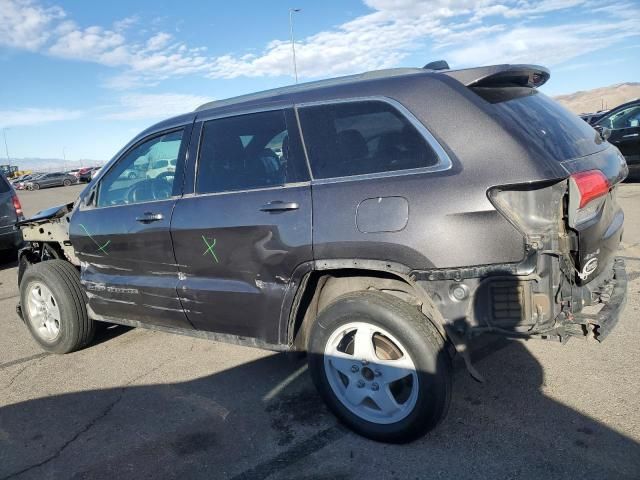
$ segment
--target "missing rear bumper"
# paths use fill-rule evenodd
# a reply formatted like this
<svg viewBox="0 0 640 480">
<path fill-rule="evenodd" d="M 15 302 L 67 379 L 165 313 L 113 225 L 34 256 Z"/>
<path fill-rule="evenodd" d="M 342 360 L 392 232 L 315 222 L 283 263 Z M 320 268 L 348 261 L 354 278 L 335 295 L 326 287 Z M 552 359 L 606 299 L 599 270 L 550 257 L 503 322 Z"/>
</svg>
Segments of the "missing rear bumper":
<svg viewBox="0 0 640 480">
<path fill-rule="evenodd" d="M 608 283 L 609 288 L 603 290 L 599 298 L 600 304 L 585 309 L 579 313 L 568 315 L 561 328 L 570 336 L 583 336 L 594 339 L 600 342 L 604 340 L 616 325 L 626 304 L 627 296 L 627 284 L 628 280 L 624 261 L 620 258 L 616 258 L 613 265 L 613 276 Z M 599 311 L 592 313 L 587 310 L 591 308 L 599 309 Z"/>
</svg>

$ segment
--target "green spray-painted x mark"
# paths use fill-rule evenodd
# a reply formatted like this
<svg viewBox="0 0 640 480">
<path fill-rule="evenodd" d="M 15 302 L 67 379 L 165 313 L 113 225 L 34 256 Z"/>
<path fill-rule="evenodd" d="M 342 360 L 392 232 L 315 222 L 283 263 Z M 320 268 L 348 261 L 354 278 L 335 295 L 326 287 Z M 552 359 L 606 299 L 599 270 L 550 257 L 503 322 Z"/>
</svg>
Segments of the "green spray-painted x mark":
<svg viewBox="0 0 640 480">
<path fill-rule="evenodd" d="M 214 250 L 214 248 L 216 244 L 216 239 L 214 238 L 211 243 L 202 235 L 202 238 L 207 248 L 206 249 L 203 253 L 203 256 L 208 255 L 206 254 L 211 253 L 212 256 L 216 263 L 219 263 L 219 261 Z"/>
<path fill-rule="evenodd" d="M 87 235 L 94 243 L 98 248 L 98 252 L 101 252 L 108 256 L 108 252 L 106 251 L 106 247 L 111 243 L 111 239 L 107 241 L 102 245 L 94 239 L 87 229 L 83 224 L 80 224 L 80 227 L 84 230 Z"/>
</svg>

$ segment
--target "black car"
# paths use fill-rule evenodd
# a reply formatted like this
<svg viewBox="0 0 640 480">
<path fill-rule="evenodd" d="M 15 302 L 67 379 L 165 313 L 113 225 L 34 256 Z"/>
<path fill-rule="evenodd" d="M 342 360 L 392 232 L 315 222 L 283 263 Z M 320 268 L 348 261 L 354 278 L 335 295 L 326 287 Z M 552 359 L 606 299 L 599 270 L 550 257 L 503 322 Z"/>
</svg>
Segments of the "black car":
<svg viewBox="0 0 640 480">
<path fill-rule="evenodd" d="M 608 141 L 617 147 L 624 156 L 629 168 L 629 176 L 635 178 L 640 177 L 640 98 L 623 104 L 610 111 L 604 116 L 594 123 L 595 128 L 606 128 L 610 130 L 610 134 Z"/>
<path fill-rule="evenodd" d="M 546 68 L 527 65 L 501 65 L 461 70 L 399 69 L 299 85 L 206 104 L 191 113 L 163 121 L 138 135 L 100 171 L 75 204 L 53 208 L 21 223 L 27 247 L 20 252 L 20 312 L 34 337 L 47 352 L 66 353 L 89 345 L 97 321 L 143 327 L 282 351 L 307 351 L 311 376 L 330 409 L 352 429 L 373 439 L 397 442 L 413 439 L 437 425 L 446 415 L 452 390 L 452 357 L 459 351 L 473 376 L 480 378 L 467 353 L 471 338 L 486 332 L 516 337 L 563 341 L 572 336 L 602 341 L 617 321 L 626 297 L 626 268 L 616 254 L 622 236 L 624 216 L 615 194 L 628 169 L 620 152 L 587 124 L 536 89 L 550 77 Z M 141 175 L 128 175 L 135 166 Z"/>
<path fill-rule="evenodd" d="M 24 218 L 20 202 L 13 187 L 4 175 L 0 174 L 0 254 L 10 253 L 15 256 L 16 250 L 22 243 L 22 237 L 21 232 L 16 223 Z"/>
<path fill-rule="evenodd" d="M 69 186 L 77 182 L 78 180 L 76 176 L 68 173 L 60 172 L 56 172 L 52 173 L 47 173 L 33 178 L 24 183 L 27 190 L 37 190 L 44 188 L 58 186 Z"/>
<path fill-rule="evenodd" d="M 586 122 L 592 125 L 596 123 L 599 120 L 605 115 L 607 114 L 608 110 L 603 110 L 594 113 L 590 113 L 580 114 L 579 116 Z"/>
</svg>

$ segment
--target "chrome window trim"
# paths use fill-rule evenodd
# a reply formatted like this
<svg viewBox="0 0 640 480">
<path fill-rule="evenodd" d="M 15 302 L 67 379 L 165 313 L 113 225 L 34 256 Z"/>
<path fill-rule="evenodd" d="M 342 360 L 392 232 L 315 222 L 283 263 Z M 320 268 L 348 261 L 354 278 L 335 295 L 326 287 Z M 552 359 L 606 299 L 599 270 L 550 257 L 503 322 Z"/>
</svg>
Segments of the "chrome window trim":
<svg viewBox="0 0 640 480">
<path fill-rule="evenodd" d="M 442 146 L 425 126 L 417 119 L 413 113 L 397 100 L 384 96 L 368 96 L 364 97 L 355 97 L 339 99 L 305 102 L 294 105 L 298 116 L 298 109 L 309 107 L 346 103 L 379 102 L 385 103 L 393 107 L 400 114 L 408 120 L 433 150 L 439 161 L 434 165 L 410 169 L 377 172 L 348 176 L 320 178 L 314 178 L 310 160 L 308 156 L 304 136 L 303 124 L 299 121 L 300 132 L 308 161 L 313 185 L 318 185 L 350 181 L 356 181 L 390 177 L 447 171 L 452 168 L 452 161 Z"/>
<path fill-rule="evenodd" d="M 228 190 L 218 192 L 200 193 L 191 193 L 183 195 L 180 199 L 193 198 L 197 198 L 235 194 L 241 194 L 254 192 L 283 190 L 293 188 L 308 187 L 311 185 L 311 181 L 288 183 L 282 185 L 278 185 L 254 188 L 250 189 Z"/>
<path fill-rule="evenodd" d="M 232 117 L 236 117 L 258 113 L 262 113 L 281 110 L 284 114 L 285 109 L 290 109 L 294 107 L 293 103 L 287 103 L 283 104 L 273 105 L 258 107 L 252 107 L 235 110 L 231 110 L 224 112 L 210 112 L 206 114 L 199 112 L 196 117 L 195 122 L 200 121 L 204 122 Z"/>
</svg>

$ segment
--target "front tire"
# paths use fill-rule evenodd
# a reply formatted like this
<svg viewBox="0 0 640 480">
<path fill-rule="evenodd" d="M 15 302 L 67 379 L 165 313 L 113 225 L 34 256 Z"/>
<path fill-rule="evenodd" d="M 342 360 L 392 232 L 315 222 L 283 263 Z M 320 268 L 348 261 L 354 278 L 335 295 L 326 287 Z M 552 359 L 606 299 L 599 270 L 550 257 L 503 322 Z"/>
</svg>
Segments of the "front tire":
<svg viewBox="0 0 640 480">
<path fill-rule="evenodd" d="M 40 189 L 40 185 L 38 183 L 34 183 L 36 184 L 33 184 L 31 189 L 34 190 L 38 190 Z"/>
<path fill-rule="evenodd" d="M 28 267 L 23 274 L 20 284 L 21 303 L 24 320 L 34 338 L 45 351 L 62 354 L 71 352 L 82 348 L 92 341 L 95 330 L 95 324 L 88 316 L 86 308 L 86 297 L 82 289 L 79 273 L 74 266 L 63 260 L 48 260 Z"/>
<path fill-rule="evenodd" d="M 69 179 L 65 179 L 63 182 L 63 184 L 66 188 L 67 187 L 71 185 L 71 181 Z"/>
<path fill-rule="evenodd" d="M 361 435 L 379 441 L 402 443 L 416 439 L 435 427 L 446 415 L 450 402 L 452 386 L 451 360 L 446 350 L 443 338 L 428 318 L 415 307 L 393 296 L 378 292 L 355 292 L 341 296 L 321 312 L 310 333 L 308 347 L 310 372 L 315 385 L 328 406 L 341 421 Z"/>
</svg>

